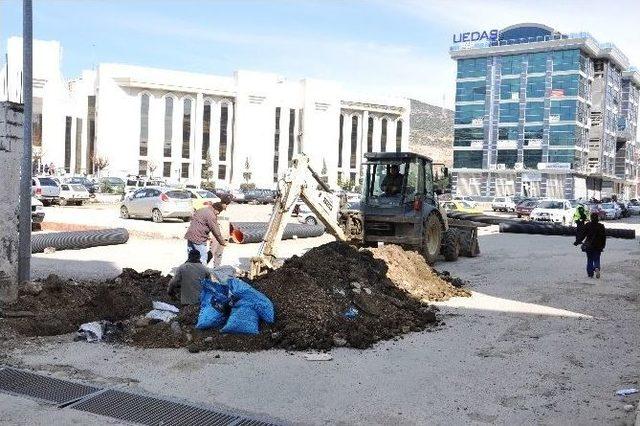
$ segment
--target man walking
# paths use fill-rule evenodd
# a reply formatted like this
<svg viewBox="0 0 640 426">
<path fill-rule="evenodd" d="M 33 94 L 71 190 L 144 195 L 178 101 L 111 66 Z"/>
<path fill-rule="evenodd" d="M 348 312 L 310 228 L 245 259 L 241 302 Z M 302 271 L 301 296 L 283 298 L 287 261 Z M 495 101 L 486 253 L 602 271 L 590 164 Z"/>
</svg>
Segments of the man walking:
<svg viewBox="0 0 640 426">
<path fill-rule="evenodd" d="M 206 206 L 196 211 L 192 216 L 190 225 L 185 235 L 187 242 L 187 250 L 197 250 L 200 254 L 200 261 L 203 265 L 207 265 L 207 253 L 208 251 L 207 244 L 210 232 L 213 236 L 211 243 L 211 251 L 213 255 L 214 266 L 220 266 L 222 255 L 226 242 L 223 238 L 220 230 L 217 217 L 227 207 L 223 204 L 218 202 Z"/>
<path fill-rule="evenodd" d="M 606 244 L 606 239 L 605 228 L 603 224 L 599 223 L 599 218 L 597 213 L 591 213 L 590 222 L 584 225 L 582 233 L 578 235 L 574 243 L 577 247 L 583 240 L 582 249 L 586 254 L 587 258 L 587 265 L 586 267 L 588 276 L 591 278 L 595 277 L 599 279 L 601 274 L 600 258 Z"/>
</svg>

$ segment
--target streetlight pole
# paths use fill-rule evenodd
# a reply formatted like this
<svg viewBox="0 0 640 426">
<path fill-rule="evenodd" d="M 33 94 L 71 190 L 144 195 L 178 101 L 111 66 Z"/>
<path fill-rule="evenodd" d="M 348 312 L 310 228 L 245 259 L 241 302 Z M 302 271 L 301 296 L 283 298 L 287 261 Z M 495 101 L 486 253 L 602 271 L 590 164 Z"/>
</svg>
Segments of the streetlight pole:
<svg viewBox="0 0 640 426">
<path fill-rule="evenodd" d="M 32 36 L 32 0 L 23 0 L 23 93 L 24 111 L 23 134 L 23 150 L 21 162 L 19 210 L 18 278 L 20 283 L 30 280 L 31 240 L 31 192 L 32 166 L 31 162 L 32 154 L 32 68 Z"/>
</svg>

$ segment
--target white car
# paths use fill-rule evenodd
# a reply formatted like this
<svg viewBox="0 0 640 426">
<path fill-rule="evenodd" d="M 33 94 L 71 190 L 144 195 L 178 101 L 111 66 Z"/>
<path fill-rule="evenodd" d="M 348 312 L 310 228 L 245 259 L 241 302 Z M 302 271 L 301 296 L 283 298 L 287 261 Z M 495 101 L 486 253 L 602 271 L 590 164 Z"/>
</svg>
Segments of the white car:
<svg viewBox="0 0 640 426">
<path fill-rule="evenodd" d="M 628 208 L 630 214 L 633 214 L 640 215 L 640 202 L 637 200 L 631 200 L 627 205 L 627 210 Z"/>
<path fill-rule="evenodd" d="M 511 197 L 494 197 L 493 201 L 491 206 L 493 211 L 501 211 L 508 212 L 510 211 L 515 212 L 516 205 Z"/>
<path fill-rule="evenodd" d="M 304 223 L 310 225 L 317 225 L 319 222 L 319 220 L 314 213 L 310 210 L 306 204 L 300 203 L 295 210 L 297 214 L 297 218 L 300 223 Z"/>
<path fill-rule="evenodd" d="M 546 199 L 540 201 L 536 207 L 531 211 L 530 218 L 533 221 L 548 222 L 559 223 L 563 225 L 571 225 L 573 222 L 574 209 L 572 206 L 570 201 L 559 199 Z"/>
<path fill-rule="evenodd" d="M 69 204 L 82 205 L 86 201 L 90 200 L 90 194 L 84 185 L 78 184 L 62 183 L 60 186 L 60 193 L 59 204 L 62 206 Z"/>
</svg>

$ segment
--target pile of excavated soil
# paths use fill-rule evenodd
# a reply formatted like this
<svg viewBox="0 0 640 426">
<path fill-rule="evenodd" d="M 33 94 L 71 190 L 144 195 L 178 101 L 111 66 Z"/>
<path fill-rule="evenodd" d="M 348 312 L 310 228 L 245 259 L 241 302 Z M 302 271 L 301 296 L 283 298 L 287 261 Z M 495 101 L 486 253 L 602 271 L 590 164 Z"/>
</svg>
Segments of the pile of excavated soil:
<svg viewBox="0 0 640 426">
<path fill-rule="evenodd" d="M 194 330 L 200 306 L 182 307 L 179 315 L 170 323 L 151 321 L 144 317 L 154 300 L 172 303 L 165 294 L 169 277 L 164 277 L 157 271 L 137 272 L 127 268 L 117 279 L 101 283 L 77 283 L 52 276 L 45 280 L 22 289 L 18 301 L 4 311 L 25 311 L 23 316 L 6 316 L 2 320 L 20 334 L 29 336 L 61 334 L 76 331 L 81 323 L 98 320 L 117 322 L 120 333 L 113 336 L 117 341 L 141 347 L 188 347 L 190 351 L 213 350 L 255 351 L 276 348 L 291 350 L 319 349 L 327 350 L 335 346 L 366 348 L 378 341 L 395 338 L 411 331 L 420 331 L 437 324 L 436 309 L 427 305 L 427 300 L 443 300 L 453 296 L 467 296 L 468 292 L 457 288 L 441 278 L 415 253 L 393 246 L 370 250 L 358 250 L 344 243 L 333 242 L 310 250 L 302 256 L 285 260 L 284 265 L 251 284 L 269 297 L 275 306 L 276 320 L 272 325 L 262 324 L 259 335 L 225 335 L 216 330 Z"/>
<path fill-rule="evenodd" d="M 441 274 L 432 269 L 424 260 L 422 256 L 414 251 L 407 251 L 396 245 L 386 245 L 382 247 L 370 249 L 375 259 L 383 260 L 388 267 L 387 276 L 397 287 L 406 291 L 412 296 L 423 301 L 443 301 L 453 297 L 468 297 L 472 294 L 464 289 L 458 288 L 454 285 L 462 282 L 458 279 L 453 278 L 447 273 Z"/>
</svg>

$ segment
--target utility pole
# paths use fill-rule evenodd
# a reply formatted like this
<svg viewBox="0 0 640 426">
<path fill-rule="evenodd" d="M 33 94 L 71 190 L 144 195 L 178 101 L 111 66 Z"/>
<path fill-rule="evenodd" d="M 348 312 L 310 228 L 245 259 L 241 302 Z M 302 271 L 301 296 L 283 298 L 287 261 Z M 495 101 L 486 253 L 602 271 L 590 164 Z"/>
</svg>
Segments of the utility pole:
<svg viewBox="0 0 640 426">
<path fill-rule="evenodd" d="M 20 283 L 30 280 L 31 276 L 30 262 L 31 258 L 31 190 L 32 170 L 31 166 L 32 150 L 32 85 L 33 81 L 32 74 L 32 56 L 33 52 L 32 45 L 32 0 L 23 0 L 23 93 L 24 111 L 23 134 L 23 150 L 21 163 L 20 186 L 19 224 L 18 269 L 18 278 Z"/>
</svg>

